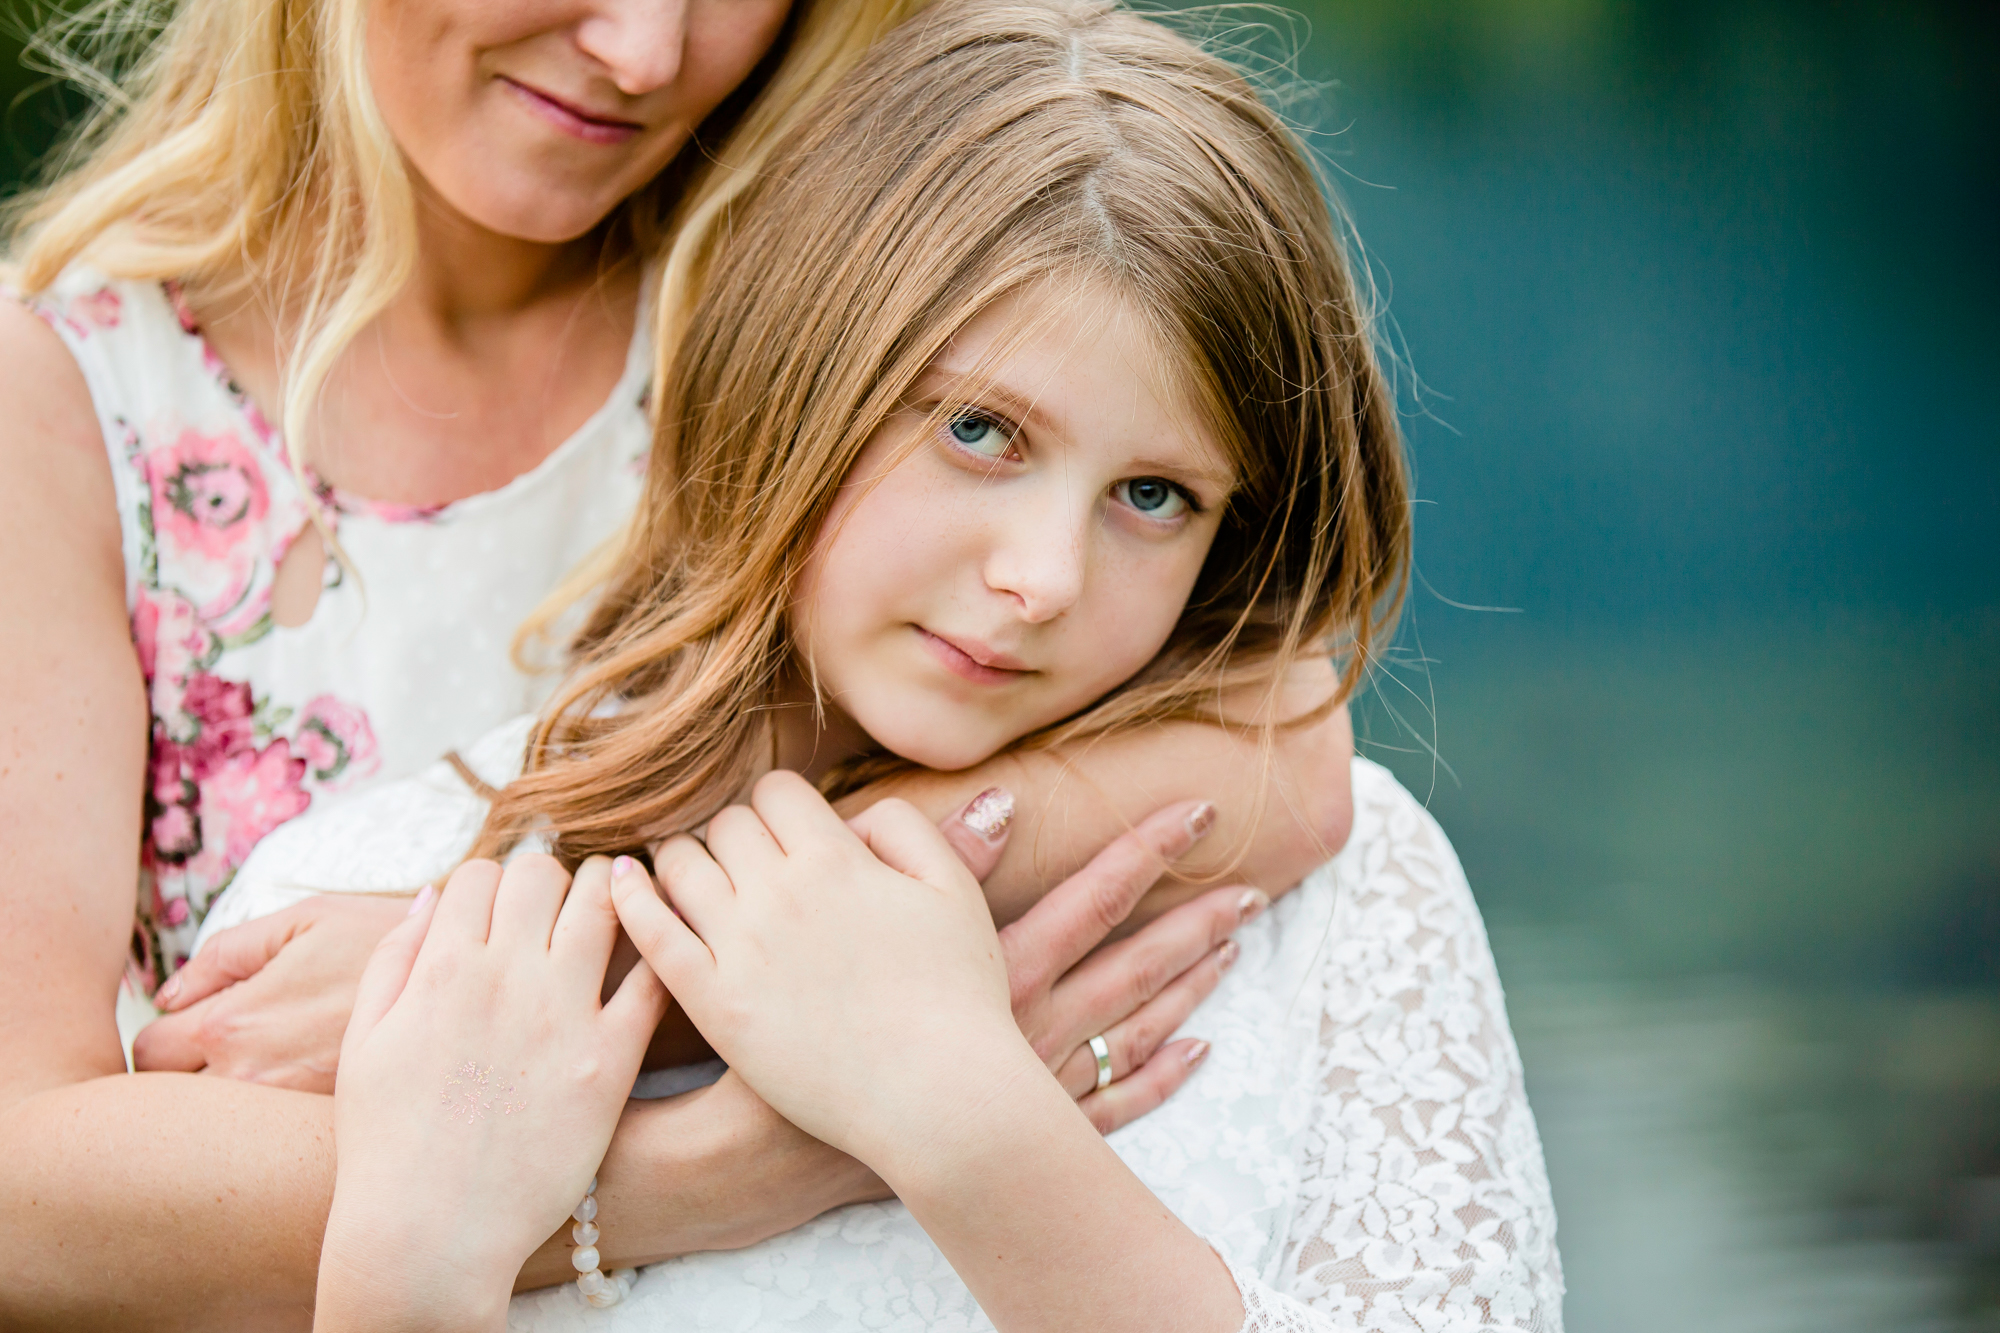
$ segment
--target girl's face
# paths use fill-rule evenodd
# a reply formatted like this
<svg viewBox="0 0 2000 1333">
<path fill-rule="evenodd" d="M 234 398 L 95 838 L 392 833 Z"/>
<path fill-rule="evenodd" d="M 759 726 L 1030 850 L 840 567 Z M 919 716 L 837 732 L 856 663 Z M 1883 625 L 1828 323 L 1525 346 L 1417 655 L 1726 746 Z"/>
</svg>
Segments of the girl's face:
<svg viewBox="0 0 2000 1333">
<path fill-rule="evenodd" d="M 835 735 L 854 725 L 892 752 L 932 769 L 954 770 L 979 762 L 1023 735 L 1077 711 L 1139 671 L 1165 643 L 1194 586 L 1233 484 L 1233 471 L 1196 413 L 1167 384 L 1172 355 L 1125 299 L 1101 286 L 1062 290 L 1037 285 L 1001 301 L 968 324 L 919 380 L 907 404 L 866 443 L 817 541 L 792 611 L 793 640 L 817 670 Z M 942 428 L 929 424 L 939 408 L 949 414 Z"/>
<path fill-rule="evenodd" d="M 367 0 L 367 61 L 377 105 L 403 156 L 438 199 L 476 226 L 506 236 L 555 244 L 584 235 L 667 165 L 704 118 L 745 78 L 774 42 L 789 9 L 789 0 Z"/>
</svg>

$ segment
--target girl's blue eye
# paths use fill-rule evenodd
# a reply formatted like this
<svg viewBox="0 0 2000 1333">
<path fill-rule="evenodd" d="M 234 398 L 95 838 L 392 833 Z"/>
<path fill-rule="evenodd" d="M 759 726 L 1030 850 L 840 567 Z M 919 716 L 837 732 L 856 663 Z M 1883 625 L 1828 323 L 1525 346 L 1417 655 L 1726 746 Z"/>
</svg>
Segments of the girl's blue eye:
<svg viewBox="0 0 2000 1333">
<path fill-rule="evenodd" d="M 1190 507 L 1185 494 L 1179 487 L 1164 479 L 1155 477 L 1144 477 L 1119 482 L 1114 493 L 1129 506 L 1150 518 L 1165 519 L 1178 517 Z"/>
<path fill-rule="evenodd" d="M 948 426 L 949 433 L 958 445 L 981 456 L 996 459 L 1003 457 L 1012 445 L 1012 437 L 1003 425 L 991 417 L 971 411 L 963 411 L 951 419 Z"/>
</svg>

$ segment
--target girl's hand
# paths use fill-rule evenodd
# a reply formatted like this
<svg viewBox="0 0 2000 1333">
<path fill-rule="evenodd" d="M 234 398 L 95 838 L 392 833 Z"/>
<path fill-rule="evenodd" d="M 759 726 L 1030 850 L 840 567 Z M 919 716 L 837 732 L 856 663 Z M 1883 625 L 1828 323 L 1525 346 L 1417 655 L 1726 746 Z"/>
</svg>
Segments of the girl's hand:
<svg viewBox="0 0 2000 1333">
<path fill-rule="evenodd" d="M 454 873 L 441 896 L 425 890 L 407 920 L 384 938 L 362 978 L 341 1052 L 335 1095 L 336 1187 L 321 1260 L 315 1328 L 496 1328 L 502 1326 L 508 1294 L 524 1261 L 580 1202 L 605 1151 L 667 997 L 654 972 L 641 962 L 605 1004 L 599 999 L 617 928 L 605 860 L 587 862 L 572 881 L 552 858 L 526 854 L 503 869 L 491 862 L 469 862 Z"/>
<path fill-rule="evenodd" d="M 1001 946 L 976 881 L 924 816 L 900 800 L 877 803 L 849 828 L 797 774 L 776 771 L 757 781 L 749 807 L 730 807 L 709 822 L 706 848 L 690 837 L 673 838 L 654 856 L 670 908 L 636 862 L 621 859 L 612 888 L 626 932 L 717 1050 L 774 1109 L 805 1131 L 877 1168 L 889 1150 L 921 1152 L 920 1138 L 953 1098 L 998 1094 L 997 1086 L 1025 1073 L 1046 1079 L 1014 1020 Z"/>
</svg>

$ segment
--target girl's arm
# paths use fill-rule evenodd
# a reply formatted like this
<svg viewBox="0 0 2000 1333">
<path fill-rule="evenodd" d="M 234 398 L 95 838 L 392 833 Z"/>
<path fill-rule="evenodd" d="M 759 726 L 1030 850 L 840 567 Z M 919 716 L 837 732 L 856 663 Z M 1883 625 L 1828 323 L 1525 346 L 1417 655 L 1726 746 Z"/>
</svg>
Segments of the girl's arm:
<svg viewBox="0 0 2000 1333">
<path fill-rule="evenodd" d="M 1341 706 L 1313 725 L 1275 730 L 1268 757 L 1256 732 L 1191 723 L 1171 723 L 1054 750 L 1002 756 L 957 774 L 919 773 L 878 784 L 835 803 L 848 816 L 891 794 L 938 818 L 990 785 L 1004 786 L 1018 795 L 1013 835 L 996 871 L 982 884 L 1000 925 L 1013 920 L 1115 837 L 1167 803 L 1186 800 L 1211 800 L 1218 812 L 1214 829 L 1141 903 L 1114 938 L 1220 882 L 1242 882 L 1279 897 L 1341 849 L 1352 823 L 1351 779 L 1352 735 L 1346 709 Z M 1338 682 L 1331 661 L 1315 658 L 1296 667 L 1278 709 L 1283 717 L 1302 716 L 1333 695 Z"/>
<path fill-rule="evenodd" d="M 676 838 L 655 858 L 672 912 L 641 869 L 629 862 L 612 883 L 619 914 L 635 943 L 732 1066 L 787 1118 L 872 1165 L 924 1226 L 1002 1333 L 1077 1329 L 1235 1333 L 1245 1308 L 1225 1264 L 1129 1172 L 1023 1040 L 1011 1018 L 1002 950 L 978 890 L 923 816 L 901 801 L 881 802 L 861 818 L 858 838 L 794 775 L 778 773 L 759 780 L 749 807 L 731 807 L 709 823 L 706 846 Z"/>
</svg>

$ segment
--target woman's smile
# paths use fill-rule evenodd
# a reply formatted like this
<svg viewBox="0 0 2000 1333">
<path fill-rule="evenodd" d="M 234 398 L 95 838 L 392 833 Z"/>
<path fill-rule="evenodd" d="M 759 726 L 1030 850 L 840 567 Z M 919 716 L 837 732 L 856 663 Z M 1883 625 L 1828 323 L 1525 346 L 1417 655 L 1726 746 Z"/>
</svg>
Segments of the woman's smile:
<svg viewBox="0 0 2000 1333">
<path fill-rule="evenodd" d="M 612 145 L 627 142 L 646 128 L 637 122 L 595 113 L 573 105 L 541 89 L 505 75 L 498 75 L 496 80 L 506 89 L 532 114 L 566 134 L 589 143 Z"/>
</svg>

